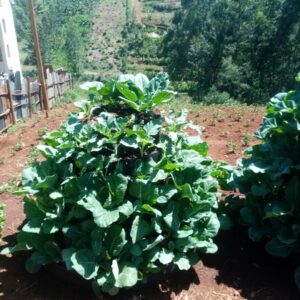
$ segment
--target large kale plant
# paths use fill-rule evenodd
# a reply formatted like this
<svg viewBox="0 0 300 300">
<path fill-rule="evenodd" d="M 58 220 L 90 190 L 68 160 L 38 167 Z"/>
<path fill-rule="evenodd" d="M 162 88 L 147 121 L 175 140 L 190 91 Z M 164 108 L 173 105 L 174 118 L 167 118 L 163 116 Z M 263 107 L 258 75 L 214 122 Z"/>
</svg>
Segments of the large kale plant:
<svg viewBox="0 0 300 300">
<path fill-rule="evenodd" d="M 187 270 L 200 259 L 200 253 L 213 253 L 218 250 L 213 240 L 219 229 L 219 221 L 214 211 L 217 207 L 217 182 L 211 175 L 213 160 L 207 156 L 207 145 L 201 139 L 201 129 L 186 121 L 187 112 L 183 112 L 176 116 L 172 113 L 164 115 L 153 109 L 159 104 L 171 101 L 174 93 L 168 90 L 168 79 L 166 74 L 160 74 L 151 80 L 142 75 L 133 76 L 125 75 L 104 84 L 95 83 L 89 86 L 90 98 L 76 104 L 82 111 L 72 115 L 60 129 L 45 136 L 43 145 L 37 147 L 45 159 L 32 165 L 22 173 L 22 189 L 20 193 L 24 194 L 24 209 L 26 216 L 26 223 L 17 236 L 17 245 L 5 249 L 2 253 L 27 250 L 31 253 L 26 263 L 28 272 L 36 272 L 43 266 L 51 264 L 62 264 L 69 270 L 75 271 L 85 279 L 90 280 L 96 293 L 106 292 L 113 295 L 123 288 L 129 288 L 140 282 L 146 282 L 150 274 L 159 272 L 167 266 L 176 266 L 181 270 Z M 187 128 L 195 134 L 191 136 L 186 133 Z"/>
<path fill-rule="evenodd" d="M 262 125 L 256 136 L 261 142 L 247 150 L 248 157 L 241 160 L 239 167 L 233 174 L 231 183 L 245 198 L 236 197 L 228 197 L 221 209 L 234 216 L 238 210 L 239 222 L 247 227 L 250 239 L 254 241 L 264 241 L 267 252 L 274 256 L 286 258 L 292 256 L 299 256 L 300 250 L 300 75 L 297 75 L 297 89 L 288 93 L 281 93 L 272 98 L 267 107 L 267 113 Z M 300 289 L 300 267 L 295 274 L 296 283 Z"/>
</svg>

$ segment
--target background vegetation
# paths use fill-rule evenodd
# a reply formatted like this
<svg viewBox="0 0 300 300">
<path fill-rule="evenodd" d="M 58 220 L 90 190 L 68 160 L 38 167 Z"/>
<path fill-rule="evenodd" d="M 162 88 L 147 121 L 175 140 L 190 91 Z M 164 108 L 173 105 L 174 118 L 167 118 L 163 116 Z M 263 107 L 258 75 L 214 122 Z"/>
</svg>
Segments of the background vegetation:
<svg viewBox="0 0 300 300">
<path fill-rule="evenodd" d="M 54 0 L 35 1 L 36 5 L 37 18 L 41 49 L 45 64 L 50 64 L 57 67 L 62 67 L 76 74 L 80 73 L 84 67 L 85 55 L 85 50 L 88 44 L 89 39 L 93 22 L 93 14 L 95 5 L 98 0 L 66 0 L 64 1 Z M 35 64 L 33 43 L 28 13 L 28 0 L 17 0 L 14 6 L 16 29 L 19 41 L 22 45 L 26 56 L 24 63 L 30 65 Z"/>
<path fill-rule="evenodd" d="M 175 89 L 181 92 L 187 92 L 196 100 L 207 104 L 232 102 L 234 99 L 247 104 L 265 102 L 278 91 L 286 91 L 293 88 L 293 77 L 298 71 L 300 67 L 300 2 L 295 0 L 170 0 L 157 1 L 142 0 L 142 17 L 134 8 L 134 0 L 88 0 L 76 1 L 72 0 L 60 1 L 38 0 L 37 11 L 41 45 L 45 63 L 64 68 L 87 79 L 97 79 L 102 80 L 117 76 L 121 73 L 136 73 L 141 72 L 151 76 L 162 70 L 169 72 Z M 18 34 L 23 49 L 26 56 L 25 63 L 34 64 L 33 46 L 27 12 L 27 0 L 17 0 L 14 9 Z"/>
<path fill-rule="evenodd" d="M 182 9 L 176 12 L 172 26 L 164 40 L 164 53 L 169 71 L 173 79 L 186 82 L 186 88 L 200 100 L 206 99 L 209 103 L 220 93 L 226 93 L 227 98 L 233 97 L 243 102 L 251 103 L 259 101 L 266 101 L 277 91 L 290 89 L 293 85 L 294 75 L 298 72 L 300 65 L 300 38 L 300 23 L 299 19 L 300 13 L 300 2 L 295 0 L 182 0 Z"/>
</svg>

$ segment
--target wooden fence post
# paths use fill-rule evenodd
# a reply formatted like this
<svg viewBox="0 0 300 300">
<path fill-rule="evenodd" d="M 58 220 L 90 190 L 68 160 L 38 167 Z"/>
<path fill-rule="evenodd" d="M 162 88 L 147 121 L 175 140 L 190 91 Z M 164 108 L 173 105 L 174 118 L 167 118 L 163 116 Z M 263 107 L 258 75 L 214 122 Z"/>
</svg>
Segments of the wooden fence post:
<svg viewBox="0 0 300 300">
<path fill-rule="evenodd" d="M 33 114 L 32 105 L 31 90 L 30 82 L 30 78 L 28 77 L 26 78 L 27 86 L 27 93 L 28 99 L 29 113 L 29 117 L 32 118 L 32 112 Z"/>
<path fill-rule="evenodd" d="M 28 4 L 30 13 L 30 18 L 32 30 L 34 41 L 34 46 L 36 55 L 37 67 L 38 67 L 39 79 L 41 86 L 41 92 L 43 101 L 43 105 L 46 113 L 46 118 L 48 118 L 50 105 L 49 107 L 48 91 L 46 82 L 45 78 L 44 69 L 41 53 L 40 48 L 38 35 L 36 23 L 36 18 L 34 9 L 33 0 L 28 0 Z"/>
<path fill-rule="evenodd" d="M 9 79 L 8 81 L 7 79 L 6 83 L 7 89 L 7 93 L 9 102 L 11 118 L 13 124 L 16 124 L 16 120 L 14 112 L 14 105 L 11 91 Z"/>
<path fill-rule="evenodd" d="M 38 92 L 40 105 L 41 111 L 42 113 L 44 110 L 44 105 L 42 91 L 40 83 L 38 86 L 39 86 L 39 90 Z"/>
</svg>

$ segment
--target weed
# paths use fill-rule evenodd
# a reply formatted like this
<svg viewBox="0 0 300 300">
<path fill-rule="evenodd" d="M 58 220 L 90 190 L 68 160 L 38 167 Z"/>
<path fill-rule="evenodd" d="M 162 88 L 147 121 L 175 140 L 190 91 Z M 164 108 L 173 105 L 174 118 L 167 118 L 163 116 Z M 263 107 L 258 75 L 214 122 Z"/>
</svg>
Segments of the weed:
<svg viewBox="0 0 300 300">
<path fill-rule="evenodd" d="M 242 138 L 242 146 L 249 146 L 250 140 L 251 142 L 251 137 L 247 135 L 244 135 Z"/>
<path fill-rule="evenodd" d="M 30 164 L 36 161 L 40 154 L 39 150 L 35 147 L 33 147 L 30 151 L 28 155 L 29 160 L 28 161 L 27 163 Z"/>
<path fill-rule="evenodd" d="M 16 155 L 15 154 L 23 149 L 25 145 L 22 141 L 19 141 L 17 144 L 12 147 L 10 152 L 11 152 L 12 155 Z"/>
<path fill-rule="evenodd" d="M 38 134 L 40 138 L 43 137 L 48 131 L 49 129 L 46 125 L 45 127 L 41 127 L 38 131 Z"/>
<path fill-rule="evenodd" d="M 15 133 L 18 128 L 17 125 L 12 125 L 12 126 L 8 128 L 6 132 L 8 133 L 6 134 L 10 134 Z"/>
<path fill-rule="evenodd" d="M 239 113 L 235 116 L 234 121 L 239 122 L 241 121 L 242 117 L 243 116 Z"/>
<path fill-rule="evenodd" d="M 17 189 L 18 185 L 16 178 L 14 178 L 5 183 L 1 185 L 0 186 L 0 194 L 5 193 L 5 192 L 12 193 Z"/>
<path fill-rule="evenodd" d="M 235 153 L 236 153 L 238 148 L 236 143 L 234 142 L 236 141 L 230 140 L 227 142 L 226 149 L 227 147 L 227 152 L 228 154 Z"/>
</svg>

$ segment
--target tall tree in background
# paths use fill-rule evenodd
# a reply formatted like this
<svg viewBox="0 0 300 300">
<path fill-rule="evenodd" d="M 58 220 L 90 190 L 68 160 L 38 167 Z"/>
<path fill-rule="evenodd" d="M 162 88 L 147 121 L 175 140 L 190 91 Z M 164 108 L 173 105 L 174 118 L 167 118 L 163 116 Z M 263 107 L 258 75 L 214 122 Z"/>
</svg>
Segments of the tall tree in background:
<svg viewBox="0 0 300 300">
<path fill-rule="evenodd" d="M 93 8 L 99 0 L 66 0 L 62 1 L 58 0 L 36 0 L 36 5 L 38 28 L 42 53 L 45 63 L 53 65 L 56 67 L 62 67 L 74 73 L 80 73 L 83 69 L 85 58 L 85 48 L 88 42 L 92 25 L 93 13 Z M 26 54 L 27 58 L 25 62 L 28 64 L 35 64 L 33 52 L 33 45 L 31 32 L 29 24 L 28 13 L 27 0 L 16 0 L 14 7 L 14 11 L 16 23 L 16 30 L 20 41 Z"/>
<path fill-rule="evenodd" d="M 250 103 L 266 100 L 277 91 L 290 88 L 293 84 L 294 75 L 300 70 L 300 1 L 294 0 L 183 0 L 182 4 L 183 8 L 174 16 L 173 25 L 166 37 L 164 43 L 164 53 L 167 58 L 168 69 L 173 79 L 181 81 L 192 81 L 191 91 L 195 97 L 200 100 L 212 90 L 229 93 L 233 98 Z"/>
</svg>

